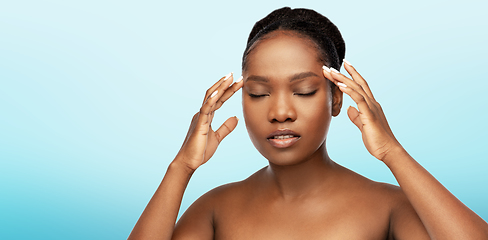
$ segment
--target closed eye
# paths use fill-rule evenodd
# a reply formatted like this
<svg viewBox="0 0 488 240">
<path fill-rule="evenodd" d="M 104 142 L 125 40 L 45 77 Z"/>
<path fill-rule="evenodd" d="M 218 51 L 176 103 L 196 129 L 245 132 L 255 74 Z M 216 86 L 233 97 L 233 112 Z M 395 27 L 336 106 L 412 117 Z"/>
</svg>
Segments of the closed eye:
<svg viewBox="0 0 488 240">
<path fill-rule="evenodd" d="M 295 93 L 295 95 L 302 96 L 312 96 L 313 95 L 318 91 L 316 90 L 313 91 L 308 93 Z"/>
<path fill-rule="evenodd" d="M 249 96 L 252 98 L 258 98 L 268 96 L 267 94 L 253 94 L 249 93 Z"/>
</svg>

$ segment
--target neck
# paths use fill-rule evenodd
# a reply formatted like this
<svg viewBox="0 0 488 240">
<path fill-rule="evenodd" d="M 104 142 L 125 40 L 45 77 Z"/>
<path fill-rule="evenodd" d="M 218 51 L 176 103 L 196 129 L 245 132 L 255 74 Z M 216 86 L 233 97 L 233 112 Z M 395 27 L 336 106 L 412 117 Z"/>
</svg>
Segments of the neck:
<svg viewBox="0 0 488 240">
<path fill-rule="evenodd" d="M 272 192 L 276 192 L 284 199 L 294 199 L 317 194 L 322 193 L 329 184 L 326 184 L 333 179 L 332 175 L 337 165 L 328 156 L 324 143 L 310 158 L 295 165 L 283 166 L 277 165 L 270 163 L 269 167 L 266 170 L 270 179 L 270 185 Z"/>
</svg>

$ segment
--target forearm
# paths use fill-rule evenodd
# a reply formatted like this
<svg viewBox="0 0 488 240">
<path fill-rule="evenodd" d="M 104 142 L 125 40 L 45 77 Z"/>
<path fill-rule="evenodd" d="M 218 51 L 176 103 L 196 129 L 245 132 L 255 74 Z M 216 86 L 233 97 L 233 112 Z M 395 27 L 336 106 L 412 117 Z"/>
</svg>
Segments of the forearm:
<svg viewBox="0 0 488 240">
<path fill-rule="evenodd" d="M 160 185 L 151 199 L 135 226 L 128 239 L 171 239 L 178 213 L 181 203 L 183 195 L 192 173 L 187 167 L 173 161 L 169 166 L 167 171 Z"/>
<path fill-rule="evenodd" d="M 460 201 L 452 194 L 426 170 L 418 163 L 402 148 L 398 147 L 393 151 L 383 160 L 393 173 L 399 184 L 422 221 L 432 239 L 488 239 L 488 224 Z"/>
</svg>

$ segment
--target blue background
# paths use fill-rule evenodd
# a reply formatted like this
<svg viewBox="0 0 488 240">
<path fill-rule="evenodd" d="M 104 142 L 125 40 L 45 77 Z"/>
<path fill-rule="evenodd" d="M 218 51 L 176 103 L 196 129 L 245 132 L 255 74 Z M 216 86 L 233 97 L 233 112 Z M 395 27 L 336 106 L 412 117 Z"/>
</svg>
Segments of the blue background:
<svg viewBox="0 0 488 240">
<path fill-rule="evenodd" d="M 486 69 L 488 52 L 488 5 L 486 1 L 348 1 L 243 1 L 232 3 L 228 1 L 6 1 L 0 2 L 0 239 L 122 239 L 126 238 L 164 175 L 166 168 L 177 152 L 186 133 L 191 117 L 198 109 L 206 89 L 231 70 L 239 77 L 242 52 L 253 24 L 274 9 L 284 6 L 313 8 L 331 19 L 340 29 L 346 42 L 346 57 L 368 81 L 378 101 L 382 104 L 395 135 L 411 155 L 415 158 L 460 199 L 483 218 L 488 220 L 487 127 Z M 235 131 L 222 143 L 214 157 L 196 172 L 190 182 L 182 203 L 181 213 L 199 196 L 216 186 L 243 179 L 267 164 L 266 160 L 255 150 L 241 121 Z M 329 155 L 337 162 L 374 180 L 395 183 L 393 176 L 383 164 L 369 155 L 362 143 L 359 131 L 348 119 L 345 111 L 333 120 L 328 139 Z M 242 119 L 240 92 L 237 97 L 231 98 L 217 114 L 214 126 L 235 115 Z M 354 103 L 346 97 L 343 110 Z"/>
</svg>

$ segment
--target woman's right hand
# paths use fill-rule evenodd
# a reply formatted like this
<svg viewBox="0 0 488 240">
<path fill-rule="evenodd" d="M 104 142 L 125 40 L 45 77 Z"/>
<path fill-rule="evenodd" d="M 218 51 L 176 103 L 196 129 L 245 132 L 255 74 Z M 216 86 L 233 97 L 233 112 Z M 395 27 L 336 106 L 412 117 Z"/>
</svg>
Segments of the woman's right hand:
<svg viewBox="0 0 488 240">
<path fill-rule="evenodd" d="M 222 105 L 228 99 L 243 86 L 242 76 L 237 82 L 233 83 L 233 75 L 231 73 L 222 78 L 206 91 L 204 100 L 199 112 L 194 115 L 186 137 L 180 150 L 173 162 L 181 164 L 187 167 L 191 171 L 195 170 L 210 159 L 215 152 L 219 144 L 228 134 L 234 130 L 237 125 L 238 121 L 237 117 L 232 117 L 228 119 L 215 131 L 212 129 L 211 124 L 215 111 L 219 109 Z"/>
</svg>

